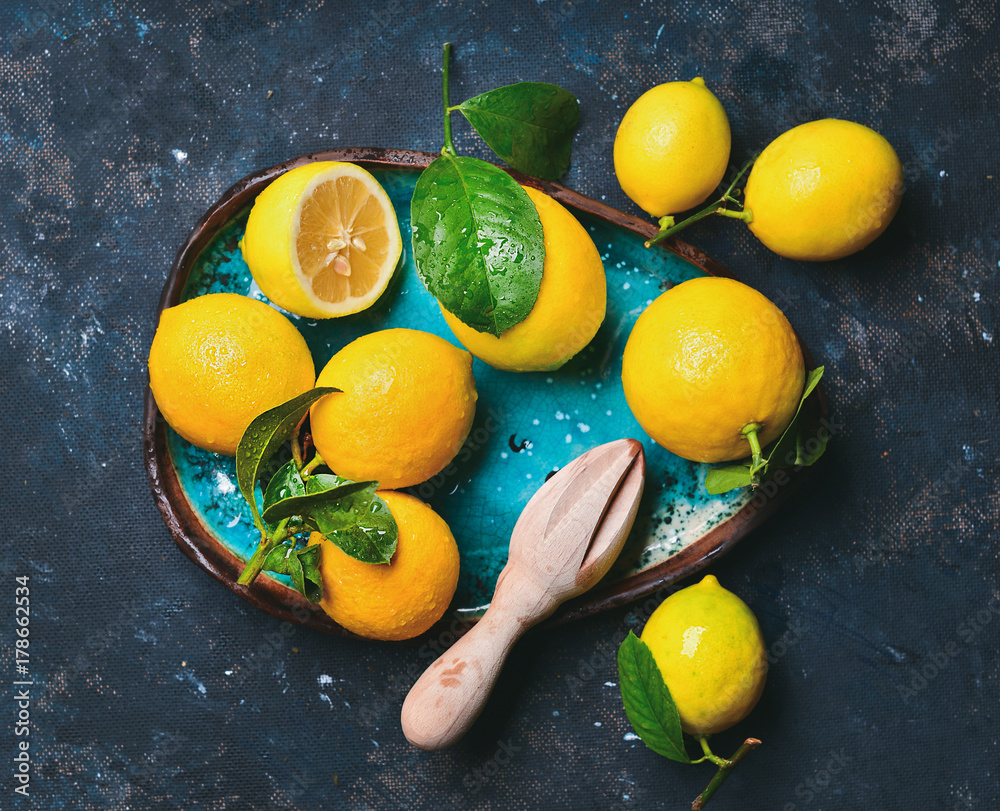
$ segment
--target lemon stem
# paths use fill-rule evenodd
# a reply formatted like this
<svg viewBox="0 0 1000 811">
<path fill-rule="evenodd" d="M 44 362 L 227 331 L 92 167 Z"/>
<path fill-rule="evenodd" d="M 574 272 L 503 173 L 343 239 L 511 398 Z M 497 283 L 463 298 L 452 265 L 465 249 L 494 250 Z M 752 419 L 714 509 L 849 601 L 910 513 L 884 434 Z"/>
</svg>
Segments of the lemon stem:
<svg viewBox="0 0 1000 811">
<path fill-rule="evenodd" d="M 719 764 L 719 769 L 706 788 L 692 803 L 692 811 L 698 811 L 704 808 L 718 789 L 728 777 L 735 766 L 750 752 L 762 743 L 759 739 L 747 738 L 744 742 L 728 761 L 718 758 L 711 753 L 704 736 L 696 736 L 709 759 Z"/>
<path fill-rule="evenodd" d="M 696 735 L 695 738 L 699 743 L 705 756 L 699 762 L 707 759 L 714 763 L 721 768 L 727 765 L 728 761 L 715 755 L 710 749 L 706 735 Z"/>
<path fill-rule="evenodd" d="M 456 153 L 452 138 L 451 122 L 450 115 L 451 110 L 449 84 L 451 47 L 451 43 L 445 43 L 443 47 L 443 59 L 442 82 L 444 138 L 445 144 L 442 151 L 455 155 Z"/>
<path fill-rule="evenodd" d="M 313 459 L 301 467 L 300 474 L 303 479 L 308 478 L 317 467 L 324 464 L 324 460 L 317 451 Z"/>
<path fill-rule="evenodd" d="M 276 527 L 272 536 L 264 538 L 257 547 L 237 581 L 239 585 L 250 586 L 260 573 L 267 557 L 273 549 L 284 541 L 287 535 L 287 526 L 290 519 L 283 519 Z"/>
<path fill-rule="evenodd" d="M 750 469 L 751 476 L 755 474 L 766 467 L 767 461 L 763 456 L 759 439 L 757 433 L 762 427 L 759 423 L 749 423 L 742 429 L 742 433 L 750 445 L 752 453 L 752 459 Z"/>
<path fill-rule="evenodd" d="M 663 217 L 658 222 L 660 229 L 656 235 L 644 244 L 648 248 L 672 236 L 692 224 L 713 214 L 738 219 L 748 223 L 753 219 L 751 210 L 742 209 L 728 209 L 729 202 L 739 206 L 734 189 L 757 158 L 755 154 L 741 169 L 720 198 L 714 201 L 710 205 L 677 224 L 672 216 Z"/>
</svg>

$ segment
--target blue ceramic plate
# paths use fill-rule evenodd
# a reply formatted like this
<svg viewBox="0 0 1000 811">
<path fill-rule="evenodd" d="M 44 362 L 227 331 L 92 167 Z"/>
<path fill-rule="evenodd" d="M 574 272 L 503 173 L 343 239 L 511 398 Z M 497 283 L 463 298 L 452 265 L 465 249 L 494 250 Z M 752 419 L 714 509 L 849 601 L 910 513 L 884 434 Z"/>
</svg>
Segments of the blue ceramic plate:
<svg viewBox="0 0 1000 811">
<path fill-rule="evenodd" d="M 637 522 L 615 567 L 593 591 L 560 609 L 556 622 L 624 603 L 694 571 L 733 544 L 795 488 L 797 478 L 773 497 L 742 490 L 711 497 L 703 489 L 707 466 L 683 460 L 655 444 L 634 420 L 624 398 L 620 380 L 622 352 L 635 320 L 650 302 L 670 286 L 701 275 L 728 275 L 722 268 L 683 242 L 647 251 L 642 242 L 656 232 L 653 226 L 556 185 L 514 175 L 558 199 L 583 222 L 599 250 L 608 276 L 607 319 L 590 345 L 557 372 L 519 374 L 497 371 L 476 359 L 473 369 L 479 394 L 476 418 L 464 453 L 438 477 L 409 490 L 430 504 L 451 526 L 461 551 L 461 572 L 450 620 L 474 620 L 485 610 L 506 557 L 510 533 L 521 510 L 550 473 L 592 447 L 625 436 L 643 441 L 647 460 L 647 482 Z M 393 201 L 406 250 L 389 289 L 372 308 L 355 316 L 318 322 L 290 315 L 308 343 L 319 371 L 339 349 L 362 334 L 395 326 L 431 331 L 458 345 L 442 317 L 436 302 L 417 278 L 410 251 L 410 199 L 419 170 L 436 156 L 397 150 L 340 150 L 307 156 L 258 173 L 236 184 L 199 222 L 176 258 L 159 309 L 208 292 L 234 292 L 267 301 L 255 284 L 238 248 L 253 199 L 271 180 L 286 170 L 313 160 L 352 160 L 371 170 Z M 155 498 L 176 541 L 198 564 L 255 604 L 275 614 L 334 632 L 347 633 L 277 579 L 264 575 L 249 591 L 234 582 L 259 537 L 237 486 L 234 460 L 196 448 L 164 424 L 148 392 L 146 404 L 146 459 Z"/>
</svg>

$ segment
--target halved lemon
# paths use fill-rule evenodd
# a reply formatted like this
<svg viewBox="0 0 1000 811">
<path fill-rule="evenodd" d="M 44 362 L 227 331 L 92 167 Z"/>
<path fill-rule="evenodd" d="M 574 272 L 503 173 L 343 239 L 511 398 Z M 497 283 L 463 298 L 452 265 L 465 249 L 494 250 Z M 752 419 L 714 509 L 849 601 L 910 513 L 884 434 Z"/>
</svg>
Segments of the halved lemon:
<svg viewBox="0 0 1000 811">
<path fill-rule="evenodd" d="M 359 312 L 373 304 L 387 287 L 401 255 L 402 242 L 395 212 L 387 194 L 371 173 L 352 163 L 327 161 L 304 164 L 278 177 L 259 195 L 251 211 L 241 246 L 243 257 L 262 292 L 274 303 L 293 314 L 314 318 L 331 318 Z"/>
</svg>

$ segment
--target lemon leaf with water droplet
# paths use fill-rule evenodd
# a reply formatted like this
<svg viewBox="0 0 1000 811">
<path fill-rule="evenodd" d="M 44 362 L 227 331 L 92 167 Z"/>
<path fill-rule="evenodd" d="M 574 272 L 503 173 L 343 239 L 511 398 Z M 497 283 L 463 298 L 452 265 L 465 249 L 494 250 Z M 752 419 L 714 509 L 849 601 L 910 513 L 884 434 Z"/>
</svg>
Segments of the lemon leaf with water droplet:
<svg viewBox="0 0 1000 811">
<path fill-rule="evenodd" d="M 560 178 L 569 169 L 572 135 L 579 118 L 579 102 L 573 94 L 557 85 L 537 82 L 520 82 L 488 91 L 459 104 L 458 109 L 497 155 L 515 169 L 529 175 L 550 180 Z"/>
<path fill-rule="evenodd" d="M 266 506 L 263 512 L 263 519 L 270 525 L 292 516 L 315 517 L 317 513 L 332 507 L 337 508 L 343 501 L 346 505 L 354 502 L 350 497 L 360 493 L 369 493 L 373 496 L 378 482 L 368 481 L 357 482 L 328 474 L 311 475 L 305 482 L 304 492 L 296 492 L 294 487 L 288 493 Z"/>
<path fill-rule="evenodd" d="M 244 432 L 237 447 L 236 460 L 236 472 L 239 489 L 250 506 L 254 522 L 263 535 L 267 533 L 255 498 L 256 483 L 262 470 L 302 420 L 311 405 L 325 395 L 340 391 L 332 387 L 317 387 L 261 414 L 252 421 Z"/>
<path fill-rule="evenodd" d="M 541 222 L 536 209 L 522 187 L 502 169 L 486 162 L 445 152 L 419 175 L 411 202 L 412 245 L 416 269 L 425 286 L 449 312 L 474 329 L 497 336 L 525 319 L 535 304 L 541 282 L 545 251 Z"/>
<path fill-rule="evenodd" d="M 322 580 L 319 568 L 319 547 L 315 545 L 297 549 L 295 541 L 275 547 L 265 559 L 263 570 L 279 574 L 287 575 L 291 578 L 294 588 L 312 603 L 318 603 L 322 596 Z"/>
<path fill-rule="evenodd" d="M 306 494 L 305 483 L 294 460 L 290 460 L 276 471 L 268 483 L 263 496 L 262 508 L 265 515 L 270 507 L 283 499 Z"/>
<path fill-rule="evenodd" d="M 398 537 L 398 527 L 386 502 L 374 493 L 374 487 L 369 491 L 358 492 L 352 498 L 329 504 L 322 510 L 313 512 L 310 517 L 320 533 L 349 556 L 364 562 L 376 564 L 389 564 L 396 548 Z"/>
</svg>

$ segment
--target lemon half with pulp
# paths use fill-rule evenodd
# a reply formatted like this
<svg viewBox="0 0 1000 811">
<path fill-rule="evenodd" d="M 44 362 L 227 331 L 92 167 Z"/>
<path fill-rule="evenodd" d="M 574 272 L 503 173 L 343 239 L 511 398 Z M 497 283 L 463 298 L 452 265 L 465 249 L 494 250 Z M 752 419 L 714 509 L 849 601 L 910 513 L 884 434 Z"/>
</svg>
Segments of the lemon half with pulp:
<svg viewBox="0 0 1000 811">
<path fill-rule="evenodd" d="M 353 163 L 324 161 L 300 165 L 277 178 L 258 196 L 248 219 L 245 236 L 240 244 L 243 257 L 262 292 L 274 303 L 293 314 L 313 318 L 331 318 L 359 312 L 371 306 L 387 287 L 402 253 L 402 242 L 395 212 L 387 193 L 370 173 Z"/>
</svg>

